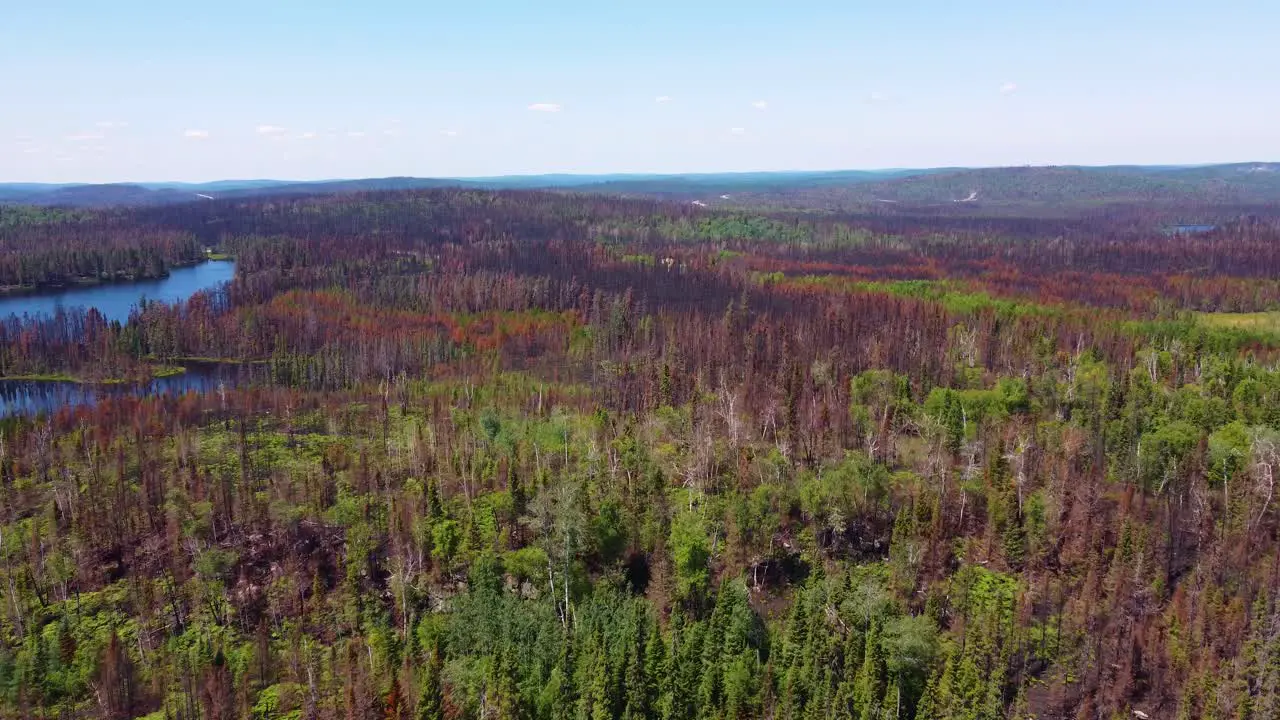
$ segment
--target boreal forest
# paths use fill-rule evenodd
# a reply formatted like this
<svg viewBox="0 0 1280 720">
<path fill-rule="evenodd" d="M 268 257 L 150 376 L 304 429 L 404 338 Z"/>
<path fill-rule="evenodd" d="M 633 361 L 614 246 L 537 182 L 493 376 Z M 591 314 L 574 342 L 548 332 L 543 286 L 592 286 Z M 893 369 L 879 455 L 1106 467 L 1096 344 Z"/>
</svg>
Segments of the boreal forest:
<svg viewBox="0 0 1280 720">
<path fill-rule="evenodd" d="M 1280 714 L 1280 214 L 1265 207 L 1220 207 L 1212 221 L 1183 229 L 1171 205 L 1149 206 L 1126 184 L 1124 202 L 1054 212 L 891 206 L 851 211 L 821 192 L 822 210 L 728 207 L 592 193 L 447 188 L 217 199 L 127 208 L 0 207 L 0 290 L 15 297 L 57 287 L 161 277 L 211 256 L 235 259 L 235 280 L 175 304 L 142 302 L 125 321 L 76 307 L 0 320 L 0 377 L 105 387 L 216 364 L 229 379 L 206 391 L 121 393 L 0 420 L 0 717 L 27 720 L 443 720 L 723 720 L 1270 719 Z"/>
</svg>

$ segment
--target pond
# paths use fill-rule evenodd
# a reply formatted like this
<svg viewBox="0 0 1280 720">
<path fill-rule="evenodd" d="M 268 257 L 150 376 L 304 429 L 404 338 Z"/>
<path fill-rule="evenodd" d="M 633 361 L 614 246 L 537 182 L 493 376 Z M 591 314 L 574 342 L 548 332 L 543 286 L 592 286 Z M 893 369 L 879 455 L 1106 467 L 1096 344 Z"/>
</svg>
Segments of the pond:
<svg viewBox="0 0 1280 720">
<path fill-rule="evenodd" d="M 1201 234 L 1210 232 L 1216 229 L 1217 226 L 1208 224 L 1183 224 L 1170 227 L 1165 230 L 1166 234 L 1176 235 L 1187 234 Z"/>
<path fill-rule="evenodd" d="M 91 384 L 60 381 L 0 380 L 0 419 L 15 416 L 34 416 L 53 413 L 64 407 L 91 406 L 105 398 L 133 395 L 137 396 L 158 395 L 180 395 L 190 391 L 200 393 L 215 392 L 222 386 L 229 388 L 252 382 L 263 375 L 261 366 L 212 363 L 185 363 L 185 373 L 153 379 L 147 382 L 127 384 Z"/>
<path fill-rule="evenodd" d="M 168 277 L 130 282 L 118 282 L 87 286 L 76 286 L 28 294 L 0 297 L 0 317 L 47 314 L 52 316 L 60 309 L 70 309 L 76 307 L 95 307 L 108 320 L 127 321 L 132 309 L 144 299 L 169 303 L 185 300 L 197 292 L 216 288 L 233 279 L 236 265 L 233 261 L 206 261 L 192 266 L 171 269 Z"/>
</svg>

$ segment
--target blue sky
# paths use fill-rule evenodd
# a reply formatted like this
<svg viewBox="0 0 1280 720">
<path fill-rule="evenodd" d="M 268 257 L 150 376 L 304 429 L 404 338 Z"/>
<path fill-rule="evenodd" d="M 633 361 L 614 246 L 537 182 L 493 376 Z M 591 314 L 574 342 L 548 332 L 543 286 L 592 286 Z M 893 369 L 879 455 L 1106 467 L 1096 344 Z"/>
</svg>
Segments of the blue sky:
<svg viewBox="0 0 1280 720">
<path fill-rule="evenodd" d="M 389 0 L 219 0 L 207 3 L 146 0 L 7 0 L 0 21 L 0 181 L 85 182 L 390 176 L 471 176 L 557 172 L 678 172 L 1048 164 L 1175 163 L 1280 160 L 1280 3 L 1268 1 L 1030 0 L 669 1 Z"/>
</svg>

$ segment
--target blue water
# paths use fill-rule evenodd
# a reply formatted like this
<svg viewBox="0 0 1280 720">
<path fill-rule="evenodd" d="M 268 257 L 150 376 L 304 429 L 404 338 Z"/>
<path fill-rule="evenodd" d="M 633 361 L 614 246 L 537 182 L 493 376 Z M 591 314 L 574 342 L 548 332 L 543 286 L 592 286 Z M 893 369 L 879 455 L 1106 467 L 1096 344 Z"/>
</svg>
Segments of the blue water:
<svg viewBox="0 0 1280 720">
<path fill-rule="evenodd" d="M 173 269 L 167 277 L 160 279 L 113 283 L 83 287 L 73 287 L 34 294 L 0 298 L 0 317 L 44 314 L 53 315 L 60 309 L 70 309 L 76 307 L 95 307 L 108 320 L 127 321 L 131 311 L 143 299 L 171 303 L 184 300 L 199 291 L 213 289 L 233 279 L 236 265 L 233 261 L 206 261 L 194 266 Z"/>
<path fill-rule="evenodd" d="M 64 407 L 93 406 L 102 398 L 130 395 L 180 395 L 190 391 L 205 393 L 217 391 L 220 385 L 230 388 L 248 383 L 262 376 L 261 368 L 254 366 L 241 366 L 205 363 L 187 364 L 185 373 L 136 384 L 91 385 L 68 382 L 55 382 L 0 379 L 0 418 L 22 415 L 31 416 L 53 413 Z"/>
<path fill-rule="evenodd" d="M 1197 234 L 1210 232 L 1216 229 L 1216 225 L 1198 224 L 1187 224 L 1183 225 L 1176 225 L 1165 231 L 1170 234 Z"/>
<path fill-rule="evenodd" d="M 231 261 L 208 261 L 191 267 L 173 269 L 167 278 L 62 289 L 35 294 L 0 298 L 0 317 L 54 315 L 60 309 L 95 307 L 108 320 L 127 321 L 131 312 L 143 299 L 171 303 L 187 299 L 196 292 L 217 288 L 234 278 L 235 263 Z M 93 405 L 104 397 L 130 395 L 182 394 L 189 391 L 211 392 L 223 384 L 229 387 L 246 382 L 252 368 L 191 363 L 184 374 L 155 379 L 145 383 L 118 385 L 94 385 L 60 382 L 0 380 L 0 418 L 18 415 L 36 415 L 55 412 L 63 407 Z"/>
</svg>

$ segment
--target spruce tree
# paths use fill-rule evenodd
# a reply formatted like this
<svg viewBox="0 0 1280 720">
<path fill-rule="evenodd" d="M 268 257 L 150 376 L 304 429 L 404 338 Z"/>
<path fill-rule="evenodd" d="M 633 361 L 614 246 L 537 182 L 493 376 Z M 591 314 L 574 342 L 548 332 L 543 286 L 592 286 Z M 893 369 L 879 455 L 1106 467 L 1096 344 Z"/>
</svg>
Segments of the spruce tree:
<svg viewBox="0 0 1280 720">
<path fill-rule="evenodd" d="M 646 696 L 646 705 L 653 717 L 668 717 L 671 701 L 671 669 L 666 645 L 659 626 L 655 621 L 650 627 L 644 651 L 644 672 Z"/>
<path fill-rule="evenodd" d="M 444 720 L 444 702 L 442 681 L 443 667 L 443 659 L 438 640 L 432 646 L 426 659 L 415 715 L 416 720 Z"/>
<path fill-rule="evenodd" d="M 862 664 L 858 671 L 854 700 L 854 706 L 860 720 L 876 720 L 882 703 L 885 689 L 886 666 L 880 639 L 879 621 L 874 621 L 866 634 Z"/>
</svg>

